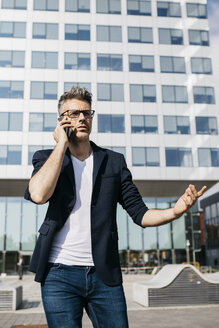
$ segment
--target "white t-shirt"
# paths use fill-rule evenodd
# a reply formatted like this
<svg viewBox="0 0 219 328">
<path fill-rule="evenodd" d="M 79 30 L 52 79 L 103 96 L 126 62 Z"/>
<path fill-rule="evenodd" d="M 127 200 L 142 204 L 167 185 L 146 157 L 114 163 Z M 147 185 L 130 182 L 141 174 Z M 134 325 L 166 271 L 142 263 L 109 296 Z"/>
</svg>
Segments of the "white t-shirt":
<svg viewBox="0 0 219 328">
<path fill-rule="evenodd" d="M 81 265 L 92 266 L 94 265 L 92 256 L 91 245 L 91 234 L 90 211 L 92 188 L 93 166 L 93 153 L 85 161 L 81 161 L 73 156 L 71 157 L 74 170 L 76 189 L 76 202 L 73 209 L 61 230 L 56 233 L 52 245 L 49 260 L 49 262 L 56 263 L 60 263 L 68 265 Z"/>
</svg>

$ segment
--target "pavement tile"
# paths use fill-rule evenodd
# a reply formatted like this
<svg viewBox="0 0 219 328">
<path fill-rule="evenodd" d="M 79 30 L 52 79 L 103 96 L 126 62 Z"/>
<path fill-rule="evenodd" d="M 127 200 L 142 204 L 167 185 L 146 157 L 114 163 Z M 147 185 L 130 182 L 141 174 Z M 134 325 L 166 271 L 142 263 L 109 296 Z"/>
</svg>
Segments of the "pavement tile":
<svg viewBox="0 0 219 328">
<path fill-rule="evenodd" d="M 124 275 L 124 288 L 126 296 L 130 328 L 202 328 L 219 327 L 219 305 L 208 305 L 181 307 L 146 308 L 134 302 L 132 298 L 132 283 L 138 281 L 145 281 L 152 278 L 150 275 L 133 275 Z M 16 311 L 0 311 L 0 328 L 11 328 L 16 325 L 46 324 L 46 318 L 43 309 L 41 298 L 40 284 L 33 281 L 33 275 L 28 275 L 20 282 L 16 276 L 11 276 L 1 279 L 12 285 L 17 284 L 23 286 L 23 299 L 24 301 L 22 307 Z M 85 312 L 82 322 L 83 328 L 92 328 L 92 325 Z"/>
</svg>

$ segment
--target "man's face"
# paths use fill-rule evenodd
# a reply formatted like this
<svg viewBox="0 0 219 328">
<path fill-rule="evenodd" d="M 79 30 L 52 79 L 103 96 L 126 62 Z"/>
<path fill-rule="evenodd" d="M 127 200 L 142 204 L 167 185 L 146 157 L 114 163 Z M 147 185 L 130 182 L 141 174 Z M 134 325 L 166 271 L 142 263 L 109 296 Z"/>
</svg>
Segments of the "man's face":
<svg viewBox="0 0 219 328">
<path fill-rule="evenodd" d="M 89 109 L 89 112 L 91 109 L 89 103 L 85 101 L 76 99 L 69 99 L 65 101 L 60 110 L 60 117 L 64 112 L 64 120 L 69 121 L 71 122 L 71 126 L 73 131 L 73 138 L 75 138 L 78 140 L 84 140 L 88 139 L 91 132 L 92 126 L 92 117 L 87 116 L 85 115 Z M 83 111 L 85 111 L 85 114 L 83 114 Z M 80 113 L 77 111 L 81 111 Z"/>
</svg>

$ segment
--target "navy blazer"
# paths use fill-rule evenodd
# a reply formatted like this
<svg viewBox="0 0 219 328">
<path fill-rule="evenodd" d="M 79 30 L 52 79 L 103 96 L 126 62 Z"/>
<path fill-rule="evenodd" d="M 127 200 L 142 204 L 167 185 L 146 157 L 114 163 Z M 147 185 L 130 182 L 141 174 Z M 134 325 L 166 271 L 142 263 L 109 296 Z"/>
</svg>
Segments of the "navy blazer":
<svg viewBox="0 0 219 328">
<path fill-rule="evenodd" d="M 132 177 L 122 154 L 106 149 L 100 148 L 91 141 L 91 146 L 93 150 L 94 165 L 93 172 L 93 186 L 91 202 L 91 229 L 92 253 L 95 269 L 101 280 L 106 284 L 112 286 L 120 285 L 122 281 L 118 250 L 118 235 L 116 217 L 117 203 L 119 202 L 128 213 L 135 223 L 141 226 L 142 217 L 148 209 L 144 203 L 141 196 L 132 181 Z M 41 283 L 45 277 L 47 271 L 49 254 L 54 236 L 57 231 L 61 229 L 75 205 L 76 197 L 74 172 L 69 150 L 68 148 L 64 157 L 59 177 L 53 194 L 49 200 L 49 204 L 45 219 L 39 230 L 39 236 L 33 254 L 30 265 L 29 270 L 36 273 L 35 280 Z M 39 170 L 52 152 L 51 148 L 50 150 L 38 150 L 34 155 L 32 160 L 34 168 L 32 176 Z M 31 200 L 28 187 L 25 192 L 24 199 Z"/>
</svg>

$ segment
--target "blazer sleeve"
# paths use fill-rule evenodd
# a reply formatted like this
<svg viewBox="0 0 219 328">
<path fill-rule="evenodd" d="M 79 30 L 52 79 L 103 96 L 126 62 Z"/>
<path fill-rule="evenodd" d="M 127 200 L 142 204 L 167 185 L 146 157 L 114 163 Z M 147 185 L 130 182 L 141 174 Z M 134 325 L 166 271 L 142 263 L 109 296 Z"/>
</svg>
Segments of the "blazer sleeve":
<svg viewBox="0 0 219 328">
<path fill-rule="evenodd" d="M 131 173 L 128 168 L 125 160 L 123 155 L 122 154 L 121 161 L 121 186 L 120 191 L 119 202 L 122 206 L 127 212 L 132 219 L 137 225 L 141 226 L 141 222 L 144 215 L 148 209 L 148 208 L 143 201 L 141 196 L 137 188 L 133 182 Z"/>
<path fill-rule="evenodd" d="M 32 161 L 33 166 L 34 168 L 32 173 L 31 178 L 38 172 L 48 158 L 51 153 L 52 150 L 47 150 L 49 151 L 36 151 L 33 156 Z M 28 186 L 25 191 L 24 198 L 27 200 L 29 200 L 35 203 L 31 198 L 29 190 L 29 186 Z"/>
</svg>

